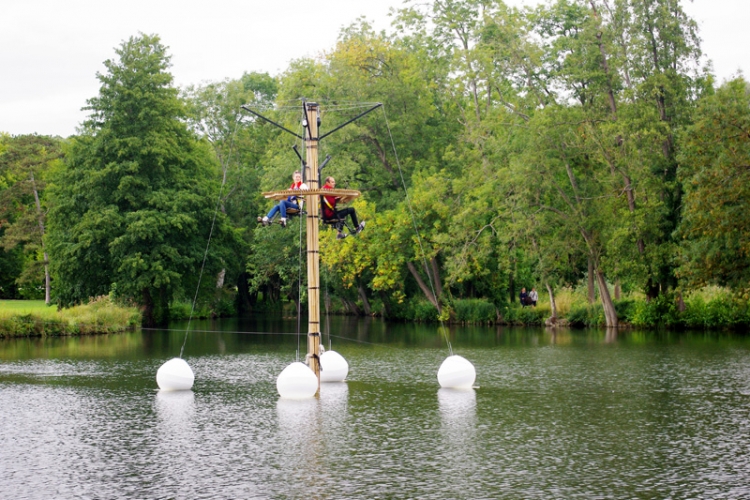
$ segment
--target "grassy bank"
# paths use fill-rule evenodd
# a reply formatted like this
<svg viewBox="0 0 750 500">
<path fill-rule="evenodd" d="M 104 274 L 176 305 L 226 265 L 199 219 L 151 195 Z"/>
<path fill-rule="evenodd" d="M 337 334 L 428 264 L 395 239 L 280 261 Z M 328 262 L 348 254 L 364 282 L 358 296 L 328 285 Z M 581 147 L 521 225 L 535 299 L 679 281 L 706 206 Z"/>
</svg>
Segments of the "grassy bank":
<svg viewBox="0 0 750 500">
<path fill-rule="evenodd" d="M 120 306 L 112 302 L 109 297 L 104 296 L 93 300 L 87 304 L 58 311 L 56 307 L 47 307 L 43 301 L 35 300 L 26 301 L 10 300 L 0 301 L 0 337 L 47 336 L 60 336 L 111 333 L 129 330 L 140 324 L 141 316 L 137 308 Z"/>
<path fill-rule="evenodd" d="M 679 295 L 674 292 L 663 294 L 652 300 L 647 300 L 644 294 L 636 291 L 622 295 L 614 304 L 621 327 L 719 330 L 724 329 L 745 329 L 750 327 L 750 290 L 737 293 L 725 288 L 708 286 Z M 457 299 L 443 305 L 443 321 L 456 324 L 543 325 L 552 314 L 548 294 L 540 292 L 537 307 L 521 307 L 518 302 L 497 305 L 486 299 Z M 588 291 L 584 284 L 576 288 L 568 287 L 557 290 L 555 297 L 558 325 L 577 327 L 601 327 L 606 325 L 603 310 L 598 298 L 592 305 L 588 301 Z M 389 319 L 401 321 L 438 322 L 438 316 L 435 307 L 421 297 L 414 297 L 391 309 Z M 343 314 L 349 312 L 340 306 L 334 309 L 334 313 Z M 373 300 L 373 310 L 377 315 L 383 312 Z M 609 291 L 614 297 L 614 290 Z"/>
</svg>

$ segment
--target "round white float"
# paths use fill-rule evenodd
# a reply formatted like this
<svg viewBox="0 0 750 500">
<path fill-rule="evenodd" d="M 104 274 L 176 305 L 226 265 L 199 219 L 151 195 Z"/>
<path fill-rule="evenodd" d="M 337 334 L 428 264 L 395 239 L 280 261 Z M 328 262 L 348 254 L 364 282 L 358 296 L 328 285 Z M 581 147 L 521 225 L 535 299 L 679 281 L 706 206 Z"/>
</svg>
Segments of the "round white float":
<svg viewBox="0 0 750 500">
<path fill-rule="evenodd" d="M 330 350 L 323 353 L 320 357 L 321 373 L 320 371 L 321 382 L 343 382 L 348 374 L 349 366 L 345 358 L 335 351 Z"/>
<path fill-rule="evenodd" d="M 306 365 L 300 362 L 294 362 L 285 368 L 280 374 L 277 379 L 277 391 L 282 398 L 293 399 L 304 399 L 313 397 L 316 393 L 318 389 L 318 380 L 314 372 Z"/>
<path fill-rule="evenodd" d="M 462 389 L 467 389 L 471 388 L 476 378 L 476 372 L 473 364 L 461 356 L 457 355 L 451 355 L 442 364 L 437 375 L 440 386 L 445 388 Z"/>
<path fill-rule="evenodd" d="M 187 362 L 180 358 L 173 358 L 162 365 L 158 370 L 156 376 L 157 383 L 160 389 L 166 391 L 173 391 L 190 390 L 194 382 L 194 374 Z"/>
</svg>

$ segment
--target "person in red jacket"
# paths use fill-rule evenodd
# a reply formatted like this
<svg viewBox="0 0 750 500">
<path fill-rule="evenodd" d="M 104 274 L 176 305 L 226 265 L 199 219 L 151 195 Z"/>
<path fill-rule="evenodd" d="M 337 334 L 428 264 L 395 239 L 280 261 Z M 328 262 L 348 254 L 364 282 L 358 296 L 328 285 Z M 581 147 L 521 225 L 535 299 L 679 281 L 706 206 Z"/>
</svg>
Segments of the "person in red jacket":
<svg viewBox="0 0 750 500">
<path fill-rule="evenodd" d="M 325 195 L 322 198 L 322 211 L 324 220 L 337 219 L 344 219 L 348 214 L 351 218 L 352 222 L 355 227 L 355 234 L 361 232 L 365 226 L 365 221 L 359 223 L 357 217 L 355 209 L 351 207 L 337 209 L 336 206 L 339 198 L 333 195 L 329 196 Z M 328 176 L 322 189 L 335 189 L 335 180 L 332 176 Z M 341 239 L 347 237 L 340 229 L 337 238 Z"/>
</svg>

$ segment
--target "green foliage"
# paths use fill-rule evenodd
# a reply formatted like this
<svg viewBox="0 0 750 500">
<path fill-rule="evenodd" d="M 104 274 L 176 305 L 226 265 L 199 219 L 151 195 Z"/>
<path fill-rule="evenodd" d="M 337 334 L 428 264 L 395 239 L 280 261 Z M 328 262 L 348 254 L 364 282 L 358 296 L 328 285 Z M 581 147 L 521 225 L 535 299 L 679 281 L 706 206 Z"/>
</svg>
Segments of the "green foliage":
<svg viewBox="0 0 750 500">
<path fill-rule="evenodd" d="M 3 281 L 12 281 L 17 284 L 18 297 L 31 298 L 45 297 L 45 287 L 48 270 L 47 263 L 47 255 L 44 241 L 47 209 L 45 190 L 50 172 L 59 167 L 61 157 L 63 153 L 63 144 L 60 139 L 46 136 L 30 135 L 23 135 L 14 137 L 0 136 L 4 148 L 0 157 L 0 246 L 8 253 L 0 252 L 0 268 L 5 267 L 4 271 L 13 274 L 0 272 L 4 276 Z M 11 271 L 14 266 L 13 258 L 22 256 L 22 266 Z M 9 284 L 0 285 L 4 289 L 10 291 L 13 287 Z M 8 258 L 12 261 L 3 265 L 4 258 Z"/>
<path fill-rule="evenodd" d="M 455 320 L 468 323 L 478 323 L 493 322 L 496 320 L 497 312 L 495 305 L 487 300 L 481 299 L 456 299 L 452 304 Z"/>
<path fill-rule="evenodd" d="M 618 318 L 624 323 L 632 323 L 638 301 L 634 300 L 636 299 L 629 298 L 619 300 L 615 300 L 614 303 Z"/>
<path fill-rule="evenodd" d="M 570 326 L 579 327 L 585 327 L 602 326 L 606 324 L 603 310 L 601 306 L 596 304 L 590 305 L 586 305 L 576 304 L 571 308 L 566 317 Z"/>
<path fill-rule="evenodd" d="M 214 277 L 223 270 L 229 283 L 238 285 L 239 309 L 279 311 L 305 297 L 306 260 L 300 250 L 300 226 L 256 228 L 255 218 L 271 208 L 260 192 L 285 186 L 299 161 L 289 148 L 292 136 L 240 110 L 247 103 L 289 129 L 300 131 L 300 98 L 320 102 L 323 135 L 378 102 L 385 106 L 320 140 L 320 154 L 334 156 L 324 172 L 363 194 L 353 205 L 369 225 L 359 237 L 338 241 L 332 231 L 321 231 L 321 272 L 326 286 L 352 304 L 366 293 L 375 313 L 406 320 L 436 321 L 432 290 L 439 294 L 445 321 L 494 321 L 496 304 L 505 322 L 540 325 L 551 312 L 541 301 L 537 309 L 506 306 L 524 285 L 559 290 L 558 315 L 576 325 L 593 326 L 622 321 L 633 325 L 707 327 L 744 323 L 743 303 L 690 294 L 708 282 L 741 291 L 750 278 L 748 149 L 750 97 L 741 77 L 714 92 L 699 65 L 697 26 L 674 0 L 597 2 L 557 0 L 522 10 L 497 2 L 454 0 L 410 5 L 397 13 L 392 34 L 378 33 L 362 19 L 343 29 L 337 44 L 321 58 L 294 60 L 278 78 L 258 73 L 183 89 L 181 101 L 168 73 L 169 57 L 157 37 L 143 35 L 126 41 L 106 66 L 100 94 L 89 102 L 91 114 L 82 134 L 69 144 L 64 166 L 45 166 L 56 171 L 40 205 L 50 207 L 48 245 L 58 301 L 67 305 L 109 292 L 141 303 L 157 317 L 184 316 L 184 307 L 169 303 L 191 301 L 222 178 L 223 188 L 201 289 L 199 315 L 227 314 L 229 299 L 216 290 Z M 585 294 L 568 291 L 584 282 L 590 266 L 600 281 L 619 284 L 631 298 L 588 305 Z M 37 247 L 24 246 L 23 277 L 38 282 L 44 257 Z M 21 220 L 28 193 L 0 215 L 0 232 Z M 0 271 L 19 277 L 17 254 L 0 254 Z M 0 197 L 9 195 L 22 177 L 0 171 Z M 0 166 L 8 165 L 10 137 L 0 138 Z M 675 289 L 685 294 L 686 311 L 678 312 Z M 0 294 L 14 285 L 0 273 Z"/>
<path fill-rule="evenodd" d="M 438 322 L 438 312 L 432 304 L 424 300 L 421 299 L 409 301 L 409 306 L 407 316 L 403 319 L 419 322 Z"/>
<path fill-rule="evenodd" d="M 136 327 L 141 321 L 140 313 L 136 308 L 115 303 L 110 297 L 104 296 L 92 300 L 85 304 L 62 310 L 45 306 L 44 301 L 0 301 L 0 337 L 77 335 L 120 332 Z"/>
<path fill-rule="evenodd" d="M 680 322 L 677 303 L 673 294 L 663 294 L 649 301 L 638 302 L 632 314 L 631 322 L 634 326 L 643 327 L 672 327 L 679 326 Z"/>
<path fill-rule="evenodd" d="M 218 272 L 237 236 L 227 225 L 225 217 L 220 212 L 213 223 L 218 190 L 214 160 L 206 144 L 196 139 L 182 120 L 185 114 L 168 72 L 169 58 L 158 37 L 143 35 L 124 42 L 117 52 L 119 60 L 106 60 L 107 73 L 98 75 L 102 85 L 99 96 L 89 100 L 90 119 L 85 123 L 84 135 L 74 141 L 66 166 L 55 179 L 49 238 L 58 301 L 65 305 L 83 302 L 89 297 L 109 293 L 112 283 L 117 283 L 117 294 L 144 306 L 144 322 L 151 323 L 168 319 L 168 303 L 183 290 L 195 289 L 208 236 L 212 231 L 212 243 L 203 273 L 210 276 Z M 210 290 L 213 280 L 207 278 L 205 287 Z"/>
<path fill-rule="evenodd" d="M 519 305 L 514 303 L 504 308 L 501 322 L 508 325 L 543 325 L 545 320 L 549 315 L 549 308 L 533 307 L 522 307 Z"/>
<path fill-rule="evenodd" d="M 702 328 L 709 329 L 714 328 L 746 326 L 750 324 L 750 305 L 746 299 L 738 296 L 727 289 L 720 289 L 709 296 L 700 292 L 691 294 L 685 301 L 685 309 L 680 318 L 684 326 L 688 328 Z"/>
<path fill-rule="evenodd" d="M 695 122 L 686 129 L 680 157 L 682 166 L 680 175 L 685 191 L 682 213 L 683 219 L 679 231 L 681 238 L 680 273 L 690 285 L 718 284 L 744 287 L 750 278 L 750 237 L 746 228 L 750 226 L 750 170 L 747 165 L 750 154 L 750 137 L 746 132 L 750 127 L 750 91 L 744 79 L 738 78 L 725 84 L 712 95 L 703 97 L 695 113 Z"/>
</svg>

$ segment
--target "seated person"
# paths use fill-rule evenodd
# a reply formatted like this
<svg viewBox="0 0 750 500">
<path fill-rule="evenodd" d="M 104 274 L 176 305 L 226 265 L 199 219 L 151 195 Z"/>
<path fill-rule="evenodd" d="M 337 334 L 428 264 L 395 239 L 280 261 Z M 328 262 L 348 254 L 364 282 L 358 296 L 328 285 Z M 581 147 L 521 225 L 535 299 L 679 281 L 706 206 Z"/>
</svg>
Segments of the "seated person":
<svg viewBox="0 0 750 500">
<path fill-rule="evenodd" d="M 287 210 L 290 209 L 301 211 L 304 203 L 304 198 L 295 196 L 290 196 L 285 200 L 281 200 L 271 209 L 267 215 L 257 220 L 265 226 L 271 224 L 273 219 L 277 213 L 281 213 L 281 225 L 286 228 L 287 216 Z M 289 189 L 294 190 L 307 190 L 308 186 L 302 182 L 302 174 L 298 171 L 293 172 L 293 182 Z"/>
<path fill-rule="evenodd" d="M 365 226 L 365 222 L 358 223 L 358 221 L 355 209 L 351 207 L 341 209 L 337 209 L 336 206 L 339 198 L 335 196 L 324 196 L 322 198 L 322 212 L 324 221 L 326 220 L 337 219 L 344 220 L 348 214 L 351 218 L 352 222 L 355 227 L 355 234 L 361 232 Z M 331 175 L 325 179 L 325 184 L 322 189 L 335 189 L 335 180 Z M 337 237 L 339 239 L 345 238 L 347 236 L 339 229 Z"/>
<path fill-rule="evenodd" d="M 529 296 L 527 292 L 525 287 L 523 287 L 519 295 L 520 302 L 522 307 L 529 305 Z"/>
</svg>

